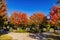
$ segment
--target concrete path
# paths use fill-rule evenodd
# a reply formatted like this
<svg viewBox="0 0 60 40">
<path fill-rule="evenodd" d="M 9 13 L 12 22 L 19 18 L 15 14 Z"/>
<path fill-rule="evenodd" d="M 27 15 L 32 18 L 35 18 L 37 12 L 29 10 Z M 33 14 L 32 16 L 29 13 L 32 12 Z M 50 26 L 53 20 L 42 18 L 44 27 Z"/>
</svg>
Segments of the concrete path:
<svg viewBox="0 0 60 40">
<path fill-rule="evenodd" d="M 37 40 L 39 39 L 35 39 L 29 36 L 31 33 L 12 33 L 14 32 L 6 34 L 10 36 L 14 39 L 12 40 Z"/>
</svg>

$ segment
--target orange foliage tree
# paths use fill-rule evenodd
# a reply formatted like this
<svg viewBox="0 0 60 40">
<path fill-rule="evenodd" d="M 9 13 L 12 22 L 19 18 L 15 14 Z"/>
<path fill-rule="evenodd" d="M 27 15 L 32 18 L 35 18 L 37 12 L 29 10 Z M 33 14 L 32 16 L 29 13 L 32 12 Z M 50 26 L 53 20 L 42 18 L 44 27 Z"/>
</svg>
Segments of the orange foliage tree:
<svg viewBox="0 0 60 40">
<path fill-rule="evenodd" d="M 57 16 L 57 10 L 56 6 L 53 6 L 51 9 L 51 11 L 49 15 L 50 17 L 50 21 L 51 25 L 55 25 L 57 21 L 58 17 Z"/>
<path fill-rule="evenodd" d="M 43 13 L 36 13 L 30 16 L 30 21 L 31 19 L 32 23 L 35 23 L 37 27 L 38 30 L 39 26 L 43 21 L 45 17 Z"/>
<path fill-rule="evenodd" d="M 10 17 L 10 22 L 15 25 L 20 25 L 20 24 L 24 25 L 28 24 L 28 19 L 26 14 L 25 13 L 17 12 L 13 12 L 11 16 Z"/>
<path fill-rule="evenodd" d="M 58 28 L 57 24 L 58 26 L 60 19 L 60 7 L 58 6 L 53 6 L 51 9 L 50 16 L 49 14 L 50 18 L 50 24 L 52 25 L 56 25 Z"/>
</svg>

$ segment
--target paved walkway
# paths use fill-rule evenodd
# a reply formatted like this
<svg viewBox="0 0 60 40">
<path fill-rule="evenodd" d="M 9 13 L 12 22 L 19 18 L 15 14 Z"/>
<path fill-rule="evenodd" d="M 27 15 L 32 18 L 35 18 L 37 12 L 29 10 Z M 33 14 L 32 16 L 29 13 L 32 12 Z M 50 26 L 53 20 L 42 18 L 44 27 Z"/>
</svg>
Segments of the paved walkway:
<svg viewBox="0 0 60 40">
<path fill-rule="evenodd" d="M 31 33 L 8 33 L 7 35 L 11 36 L 13 39 L 14 40 L 37 40 L 39 39 L 35 39 L 29 36 Z"/>
</svg>

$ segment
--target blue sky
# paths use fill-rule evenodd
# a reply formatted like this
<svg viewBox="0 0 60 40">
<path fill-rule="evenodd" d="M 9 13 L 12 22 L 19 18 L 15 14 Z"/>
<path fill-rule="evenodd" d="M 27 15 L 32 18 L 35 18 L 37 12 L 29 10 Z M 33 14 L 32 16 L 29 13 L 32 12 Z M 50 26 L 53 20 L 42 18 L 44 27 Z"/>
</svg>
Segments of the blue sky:
<svg viewBox="0 0 60 40">
<path fill-rule="evenodd" d="M 55 6 L 56 0 L 7 0 L 7 9 L 9 10 L 7 10 L 9 17 L 13 11 L 17 11 L 26 13 L 28 16 L 29 16 L 36 12 L 42 12 L 46 15 L 48 15 L 50 11 L 50 9 L 54 4 Z"/>
</svg>

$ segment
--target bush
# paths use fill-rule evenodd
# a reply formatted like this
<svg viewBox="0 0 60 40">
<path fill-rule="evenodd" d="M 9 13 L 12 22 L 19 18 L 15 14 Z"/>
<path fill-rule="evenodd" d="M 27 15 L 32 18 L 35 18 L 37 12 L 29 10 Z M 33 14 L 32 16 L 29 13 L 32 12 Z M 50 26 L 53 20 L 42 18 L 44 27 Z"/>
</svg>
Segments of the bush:
<svg viewBox="0 0 60 40">
<path fill-rule="evenodd" d="M 38 30 L 35 28 L 30 28 L 32 29 L 28 32 L 33 33 L 40 33 L 41 31 L 42 30 Z"/>
<path fill-rule="evenodd" d="M 26 30 L 19 27 L 19 29 L 14 32 L 18 33 L 26 33 L 27 31 Z"/>
<path fill-rule="evenodd" d="M 12 40 L 12 37 L 11 37 L 7 35 L 1 35 L 0 38 L 0 40 Z"/>
<path fill-rule="evenodd" d="M 13 28 L 11 27 L 10 26 L 9 32 L 13 32 Z"/>
</svg>

